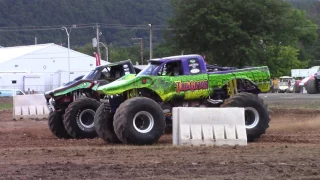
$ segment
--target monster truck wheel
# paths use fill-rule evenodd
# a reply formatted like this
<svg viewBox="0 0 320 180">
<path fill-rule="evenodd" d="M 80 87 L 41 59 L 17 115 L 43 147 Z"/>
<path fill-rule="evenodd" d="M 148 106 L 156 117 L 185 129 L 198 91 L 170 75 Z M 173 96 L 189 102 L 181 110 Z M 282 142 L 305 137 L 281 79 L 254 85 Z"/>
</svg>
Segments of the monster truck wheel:
<svg viewBox="0 0 320 180">
<path fill-rule="evenodd" d="M 159 104 L 162 109 L 165 116 L 165 120 L 166 124 L 165 131 L 166 134 L 172 134 L 172 107 L 173 109 L 172 105 L 171 105 L 163 102 Z"/>
<path fill-rule="evenodd" d="M 270 119 L 269 115 L 268 106 L 264 104 L 263 100 L 254 94 L 248 93 L 239 93 L 226 100 L 225 101 L 221 106 L 222 107 L 244 107 L 245 109 L 245 123 L 247 135 L 247 139 L 249 142 L 253 141 L 257 139 L 266 132 L 266 130 L 269 126 Z"/>
<path fill-rule="evenodd" d="M 64 125 L 69 134 L 73 137 L 78 139 L 85 138 L 93 138 L 97 137 L 97 134 L 95 130 L 94 123 L 94 117 L 96 109 L 98 108 L 100 104 L 101 103 L 96 100 L 91 98 L 81 98 L 71 103 L 66 110 L 64 117 Z"/>
<path fill-rule="evenodd" d="M 109 143 L 121 143 L 121 142 L 117 136 L 114 131 L 113 124 L 114 114 L 110 112 L 110 109 L 109 109 L 107 104 L 103 103 L 101 103 L 101 104 L 97 110 L 96 109 L 96 113 L 94 117 L 94 121 L 95 129 L 99 137 L 103 139 L 105 141 Z"/>
<path fill-rule="evenodd" d="M 161 136 L 164 132 L 165 126 L 166 126 L 164 114 L 159 104 L 151 99 L 144 97 L 134 97 L 136 98 L 129 99 L 122 103 L 118 108 L 114 116 L 114 121 L 113 123 L 115 132 L 120 140 L 125 143 L 131 144 L 142 145 L 149 145 L 155 143 Z"/>
<path fill-rule="evenodd" d="M 311 79 L 309 80 L 308 81 L 306 87 L 307 93 L 310 94 L 317 94 L 317 89 L 316 80 L 315 79 Z"/>
<path fill-rule="evenodd" d="M 69 139 L 73 137 L 69 134 L 68 133 L 64 126 L 63 121 L 63 117 L 61 112 L 53 111 L 52 110 L 49 114 L 48 121 L 48 125 L 50 130 L 56 137 L 60 138 Z"/>
</svg>

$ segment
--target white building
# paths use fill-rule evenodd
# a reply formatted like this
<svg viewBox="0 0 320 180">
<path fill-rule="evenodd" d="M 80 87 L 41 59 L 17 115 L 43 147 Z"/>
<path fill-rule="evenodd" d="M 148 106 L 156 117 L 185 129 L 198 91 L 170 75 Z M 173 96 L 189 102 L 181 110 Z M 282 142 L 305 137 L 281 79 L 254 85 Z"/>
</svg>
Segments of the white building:
<svg viewBox="0 0 320 180">
<path fill-rule="evenodd" d="M 70 81 L 79 76 L 83 75 L 96 67 L 96 59 L 94 57 L 57 45 L 53 43 L 48 44 L 43 44 L 23 46 L 9 47 L 0 48 L 0 89 L 13 88 L 22 88 L 23 91 L 32 90 L 41 93 L 60 86 L 64 83 L 69 82 L 69 64 L 70 66 Z M 101 62 L 101 64 L 105 64 L 105 62 Z"/>
</svg>

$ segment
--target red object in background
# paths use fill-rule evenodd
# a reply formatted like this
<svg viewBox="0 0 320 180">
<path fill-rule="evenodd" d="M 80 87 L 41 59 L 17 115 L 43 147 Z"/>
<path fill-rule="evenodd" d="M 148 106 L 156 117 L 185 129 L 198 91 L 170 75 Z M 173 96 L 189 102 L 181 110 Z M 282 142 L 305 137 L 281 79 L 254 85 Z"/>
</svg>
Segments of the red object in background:
<svg viewBox="0 0 320 180">
<path fill-rule="evenodd" d="M 295 86 L 306 86 L 309 80 L 315 79 L 314 78 L 314 76 L 309 76 L 311 77 L 307 77 L 300 80 L 295 81 Z M 301 81 L 303 84 L 304 85 L 300 85 Z"/>
<path fill-rule="evenodd" d="M 100 58 L 99 54 L 95 52 L 94 54 L 96 59 L 96 66 L 100 66 L 101 64 Z"/>
<path fill-rule="evenodd" d="M 146 79 L 142 79 L 142 84 L 145 84 L 147 80 Z"/>
</svg>

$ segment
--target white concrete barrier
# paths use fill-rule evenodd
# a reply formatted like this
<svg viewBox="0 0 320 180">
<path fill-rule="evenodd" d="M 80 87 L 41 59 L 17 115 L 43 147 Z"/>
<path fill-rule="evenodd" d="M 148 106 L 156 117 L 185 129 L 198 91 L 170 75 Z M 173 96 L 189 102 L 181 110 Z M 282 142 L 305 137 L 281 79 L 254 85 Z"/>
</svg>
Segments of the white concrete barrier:
<svg viewBox="0 0 320 180">
<path fill-rule="evenodd" d="M 247 136 L 245 126 L 245 112 L 244 108 L 205 108 L 183 107 L 175 107 L 172 112 L 173 120 L 172 124 L 173 132 L 173 145 L 239 145 L 247 145 Z"/>
<path fill-rule="evenodd" d="M 31 95 L 18 95 L 13 97 L 13 119 L 28 118 L 47 118 L 49 113 L 49 110 L 46 105 L 46 100 L 43 94 L 33 94 Z"/>
</svg>

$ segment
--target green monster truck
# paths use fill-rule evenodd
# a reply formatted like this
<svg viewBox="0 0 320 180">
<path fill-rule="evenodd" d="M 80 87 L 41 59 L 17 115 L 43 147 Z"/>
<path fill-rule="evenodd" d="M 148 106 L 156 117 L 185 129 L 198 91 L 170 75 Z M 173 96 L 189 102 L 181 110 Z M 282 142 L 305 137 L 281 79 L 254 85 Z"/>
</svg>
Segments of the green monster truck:
<svg viewBox="0 0 320 180">
<path fill-rule="evenodd" d="M 136 74 L 136 71 L 140 71 L 141 69 L 133 67 L 131 60 L 125 60 L 115 63 L 111 63 L 106 65 L 98 66 L 84 76 L 81 76 L 63 86 L 45 93 L 45 96 L 50 113 L 49 112 L 48 124 L 49 128 L 54 135 L 59 138 L 93 138 L 97 136 L 94 126 L 94 116 L 96 109 L 101 105 L 99 101 L 101 97 L 96 91 L 99 85 L 105 85 L 127 74 Z"/>
<path fill-rule="evenodd" d="M 219 67 L 215 65 L 207 65 L 201 55 L 182 55 L 149 60 L 149 65 L 137 75 L 129 74 L 107 85 L 101 86 L 96 91 L 106 96 L 97 110 L 94 118 L 96 131 L 99 137 L 110 143 L 124 143 L 140 145 L 154 144 L 164 132 L 166 128 L 170 129 L 172 124 L 171 113 L 173 107 L 245 107 L 245 120 L 248 141 L 252 141 L 257 139 L 263 134 L 269 126 L 270 117 L 269 116 L 268 108 L 258 94 L 262 92 L 268 92 L 270 89 L 270 73 L 268 67 L 252 67 L 240 69 L 229 67 Z"/>
</svg>

